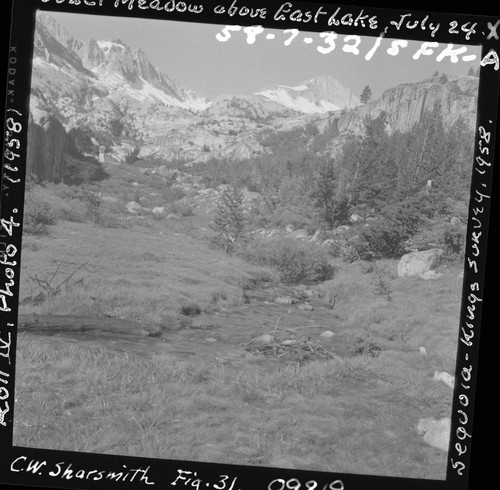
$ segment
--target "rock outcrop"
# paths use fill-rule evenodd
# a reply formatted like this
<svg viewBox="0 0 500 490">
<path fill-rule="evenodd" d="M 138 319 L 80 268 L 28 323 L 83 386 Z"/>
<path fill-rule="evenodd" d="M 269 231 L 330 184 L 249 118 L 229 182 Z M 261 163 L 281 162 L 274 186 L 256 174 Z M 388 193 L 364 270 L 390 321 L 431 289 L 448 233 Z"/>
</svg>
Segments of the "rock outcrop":
<svg viewBox="0 0 500 490">
<path fill-rule="evenodd" d="M 412 252 L 403 256 L 398 263 L 397 270 L 398 277 L 419 276 L 429 271 L 439 265 L 444 250 L 435 248 L 425 251 Z"/>
<path fill-rule="evenodd" d="M 48 116 L 42 116 L 38 124 L 34 120 L 30 115 L 28 130 L 27 163 L 27 175 L 31 174 L 43 180 L 54 182 L 62 181 L 65 167 L 64 160 L 68 146 L 68 136 L 62 124 L 55 118 Z"/>
<path fill-rule="evenodd" d="M 474 76 L 453 77 L 445 78 L 437 76 L 422 82 L 401 84 L 384 92 L 381 97 L 355 110 L 349 111 L 342 115 L 338 123 L 339 132 L 361 133 L 364 127 L 364 119 L 368 116 L 375 119 L 383 110 L 388 116 L 388 125 L 390 130 L 395 130 L 405 131 L 419 121 L 424 111 L 432 111 L 435 103 L 440 102 L 445 126 L 449 127 L 461 116 L 471 128 L 475 127 L 479 79 Z"/>
<path fill-rule="evenodd" d="M 424 440 L 426 443 L 443 451 L 448 451 L 451 427 L 451 421 L 449 417 L 445 417 L 445 418 L 438 420 L 431 418 L 424 418 L 419 420 L 417 427 L 417 433 L 424 436 Z"/>
<path fill-rule="evenodd" d="M 37 123 L 30 114 L 28 129 L 27 164 L 27 175 L 31 175 L 41 180 L 52 182 L 63 182 L 69 184 L 80 184 L 84 182 L 103 180 L 107 175 L 102 166 L 94 157 L 81 154 L 77 149 L 74 141 L 75 133 L 70 136 L 58 119 L 49 115 L 42 115 Z"/>
</svg>

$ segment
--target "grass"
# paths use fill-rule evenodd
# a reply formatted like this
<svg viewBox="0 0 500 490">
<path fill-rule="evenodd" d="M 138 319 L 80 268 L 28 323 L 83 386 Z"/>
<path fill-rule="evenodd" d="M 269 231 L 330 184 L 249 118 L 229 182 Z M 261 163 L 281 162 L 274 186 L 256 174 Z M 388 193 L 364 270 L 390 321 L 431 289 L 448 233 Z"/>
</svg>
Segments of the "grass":
<svg viewBox="0 0 500 490">
<path fill-rule="evenodd" d="M 434 477 L 438 466 L 435 454 L 413 440 L 413 404 L 417 403 L 419 390 L 430 390 L 438 398 L 438 388 L 428 379 L 402 380 L 397 384 L 373 382 L 377 365 L 370 358 L 357 358 L 343 364 L 336 361 L 312 362 L 306 365 L 291 364 L 282 367 L 269 376 L 259 367 L 248 367 L 239 372 L 224 369 L 221 364 L 205 360 L 175 361 L 164 355 L 152 355 L 147 358 L 76 344 L 69 346 L 56 340 L 21 336 L 19 340 L 15 440 L 17 444 L 57 449 L 230 463 L 296 467 L 313 470 L 359 472 L 361 460 L 363 470 L 367 473 L 418 477 Z M 414 394 L 407 400 L 408 382 Z"/>
<path fill-rule="evenodd" d="M 218 301 L 222 298 L 229 304 L 238 302 L 242 292 L 242 286 L 259 274 L 270 275 L 265 269 L 253 267 L 237 258 L 230 258 L 185 235 L 161 233 L 147 228 L 115 229 L 97 228 L 87 223 L 75 223 L 65 222 L 63 226 L 52 227 L 50 235 L 37 237 L 36 246 L 30 241 L 24 251 L 20 298 L 21 302 L 21 312 L 72 314 L 85 315 L 96 313 L 151 323 L 160 323 L 163 315 L 180 310 L 184 303 L 196 303 L 201 310 L 214 305 L 214 293 L 219 292 Z M 33 276 L 46 279 L 51 277 L 62 260 L 73 263 L 63 268 L 53 283 L 70 275 L 79 264 L 88 264 L 87 270 L 82 270 L 55 295 L 38 305 L 29 300 L 37 295 L 37 286 Z"/>
<path fill-rule="evenodd" d="M 24 235 L 20 289 L 20 313 L 96 315 L 117 317 L 163 326 L 164 338 L 135 341 L 78 339 L 22 334 L 18 337 L 16 391 L 15 444 L 53 449 L 356 473 L 438 479 L 445 478 L 446 454 L 425 444 L 415 431 L 419 418 L 448 416 L 451 410 L 451 389 L 431 379 L 435 370 L 454 373 L 461 289 L 460 266 L 442 267 L 440 279 L 397 278 L 395 260 L 379 261 L 376 268 L 357 263 L 334 262 L 332 278 L 312 286 L 314 311 L 302 312 L 294 306 L 274 305 L 274 297 L 289 293 L 273 268 L 253 265 L 210 248 L 204 235 L 210 216 L 201 212 L 171 220 L 150 216 L 120 216 L 119 207 L 135 197 L 148 197 L 153 205 L 168 205 L 178 191 L 151 196 L 158 188 L 158 176 L 148 176 L 138 168 L 109 168 L 112 178 L 104 187 L 113 201 L 113 213 L 127 222 L 127 227 L 111 227 L 68 218 L 59 212 L 57 226 L 47 226 L 45 235 Z M 333 361 L 290 362 L 247 352 L 240 345 L 268 331 L 281 335 L 300 332 L 320 342 L 319 334 L 328 329 L 336 334 L 326 345 L 342 359 Z M 261 299 L 244 300 L 250 289 L 258 290 Z M 419 346 L 427 350 L 426 358 L 419 353 Z M 53 207 L 62 206 L 56 198 L 52 200 Z M 69 191 L 61 187 L 58 195 Z"/>
</svg>

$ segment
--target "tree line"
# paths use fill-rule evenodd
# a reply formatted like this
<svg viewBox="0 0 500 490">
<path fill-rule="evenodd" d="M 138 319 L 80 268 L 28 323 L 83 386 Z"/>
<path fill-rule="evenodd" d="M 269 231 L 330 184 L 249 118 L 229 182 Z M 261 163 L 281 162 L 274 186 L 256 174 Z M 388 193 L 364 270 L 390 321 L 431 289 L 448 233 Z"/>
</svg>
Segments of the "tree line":
<svg viewBox="0 0 500 490">
<path fill-rule="evenodd" d="M 396 256 L 404 251 L 405 242 L 433 223 L 448 219 L 467 206 L 470 185 L 474 138 L 473 131 L 461 117 L 448 127 L 444 124 L 441 105 L 437 102 L 432 109 L 424 112 L 419 121 L 406 131 L 389 131 L 388 116 L 384 111 L 376 117 L 366 117 L 362 134 L 348 136 L 336 158 L 332 158 L 326 150 L 331 140 L 318 138 L 319 132 L 311 126 L 267 136 L 267 144 L 274 152 L 246 162 L 213 162 L 224 177 L 224 183 L 256 191 L 262 196 L 259 205 L 247 213 L 247 225 L 254 227 L 275 227 L 291 225 L 313 231 L 318 229 L 328 231 L 351 223 L 353 214 L 372 219 L 370 226 L 362 230 L 359 247 L 363 258 Z M 243 232 L 242 215 L 238 209 L 240 200 L 226 195 L 221 201 L 216 218 L 221 224 L 222 216 L 232 206 L 232 213 L 238 214 L 238 236 Z M 452 243 L 464 241 L 452 235 L 446 239 Z M 210 164 L 204 171 L 213 177 L 210 171 Z M 450 233 L 449 229 L 440 229 L 442 234 Z M 463 233 L 462 229 L 451 233 Z"/>
</svg>

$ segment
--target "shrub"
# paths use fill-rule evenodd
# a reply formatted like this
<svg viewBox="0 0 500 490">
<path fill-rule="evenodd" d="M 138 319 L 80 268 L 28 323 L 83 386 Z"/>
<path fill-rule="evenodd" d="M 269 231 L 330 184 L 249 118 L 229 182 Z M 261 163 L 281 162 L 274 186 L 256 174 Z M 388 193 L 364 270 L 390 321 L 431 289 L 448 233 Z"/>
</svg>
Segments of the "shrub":
<svg viewBox="0 0 500 490">
<path fill-rule="evenodd" d="M 274 267 L 278 270 L 281 280 L 286 283 L 302 283 L 323 281 L 333 278 L 333 267 L 329 264 L 330 257 L 327 251 L 318 244 L 306 242 L 286 237 L 274 237 L 266 239 L 255 238 L 247 244 L 242 254 L 245 259 L 255 264 Z"/>
<path fill-rule="evenodd" d="M 413 247 L 419 250 L 423 250 L 431 248 L 441 248 L 444 252 L 444 258 L 450 260 L 454 260 L 464 255 L 465 245 L 466 225 L 461 223 L 455 224 L 439 222 L 430 226 L 419 232 L 416 236 L 412 238 L 411 243 Z"/>
<path fill-rule="evenodd" d="M 387 273 L 375 264 L 373 268 L 373 273 L 375 277 L 373 281 L 373 286 L 372 293 L 378 295 L 385 297 L 389 301 L 393 300 L 391 295 L 393 291 L 390 283 L 390 279 Z"/>
<path fill-rule="evenodd" d="M 363 355 L 373 357 L 377 357 L 380 353 L 382 351 L 382 347 L 375 341 L 371 341 L 371 340 L 360 337 L 358 337 L 355 343 L 352 347 L 352 353 L 355 355 Z"/>
<path fill-rule="evenodd" d="M 431 217 L 435 208 L 432 202 L 426 195 L 421 196 L 412 196 L 396 203 L 387 205 L 382 208 L 381 213 L 386 220 L 390 221 L 393 227 L 398 233 L 407 238 L 415 234 L 425 219 Z"/>
<path fill-rule="evenodd" d="M 202 311 L 198 304 L 194 303 L 187 303 L 189 304 L 182 305 L 180 309 L 180 313 L 185 316 L 195 316 L 201 314 Z"/>
<path fill-rule="evenodd" d="M 110 212 L 106 210 L 102 210 L 99 214 L 95 223 L 100 226 L 107 228 L 115 229 L 120 228 L 125 228 L 129 227 L 129 223 L 126 218 L 117 215 Z"/>
<path fill-rule="evenodd" d="M 27 185 L 25 196 L 24 211 L 24 225 L 25 231 L 37 234 L 43 234 L 47 233 L 47 226 L 57 224 L 57 210 L 50 198 L 50 195 L 40 186 L 35 184 L 33 185 Z"/>
<path fill-rule="evenodd" d="M 433 211 L 432 204 L 425 195 L 423 196 L 416 196 L 405 199 L 399 202 L 387 205 L 381 210 L 381 216 L 371 223 L 370 226 L 361 233 L 361 238 L 358 244 L 358 252 L 361 258 L 366 260 L 384 258 L 390 258 L 397 257 L 404 253 L 406 249 L 406 242 L 409 238 L 413 237 L 432 214 Z"/>
<path fill-rule="evenodd" d="M 185 202 L 173 202 L 175 203 L 171 203 L 168 207 L 168 213 L 170 213 L 178 215 L 182 217 L 187 217 L 192 216 L 195 214 L 194 210 L 192 206 Z"/>
<path fill-rule="evenodd" d="M 282 179 L 279 188 L 276 205 L 268 217 L 272 226 L 282 226 L 291 225 L 295 228 L 306 228 L 310 233 L 320 228 L 321 222 L 320 216 L 309 191 L 309 182 L 306 177 L 298 176 L 289 176 Z"/>
<path fill-rule="evenodd" d="M 82 198 L 84 201 L 86 209 L 86 218 L 89 219 L 92 223 L 97 224 L 100 218 L 102 210 L 101 211 L 101 206 L 103 202 L 101 194 L 97 189 L 92 186 L 87 186 L 82 191 Z"/>
<path fill-rule="evenodd" d="M 445 257 L 453 258 L 459 256 L 464 252 L 465 246 L 465 226 L 459 226 L 450 225 L 443 231 L 443 245 L 444 253 Z"/>
<path fill-rule="evenodd" d="M 81 200 L 77 199 L 72 199 L 68 201 L 66 206 L 61 209 L 61 219 L 68 221 L 75 222 L 81 222 L 85 221 L 85 213 L 86 215 L 85 204 Z"/>
<path fill-rule="evenodd" d="M 379 218 L 365 230 L 361 234 L 355 245 L 356 250 L 360 258 L 364 260 L 371 260 L 381 258 L 388 258 L 400 256 L 404 251 L 404 242 L 408 236 L 393 222 L 383 218 Z"/>
</svg>

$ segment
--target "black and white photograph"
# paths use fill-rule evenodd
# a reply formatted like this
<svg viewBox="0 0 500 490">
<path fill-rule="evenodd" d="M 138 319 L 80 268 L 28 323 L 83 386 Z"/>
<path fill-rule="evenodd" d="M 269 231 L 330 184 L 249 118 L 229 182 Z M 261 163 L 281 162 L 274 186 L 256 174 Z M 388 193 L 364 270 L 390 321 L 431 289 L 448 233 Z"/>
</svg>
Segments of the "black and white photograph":
<svg viewBox="0 0 500 490">
<path fill-rule="evenodd" d="M 2 199 L 2 265 L 6 267 L 0 299 L 1 312 L 16 314 L 16 330 L 7 330 L 15 358 L 13 401 L 11 427 L 11 446 L 43 451 L 29 457 L 20 451 L 8 463 L 8 479 L 42 476 L 60 487 L 89 488 L 106 483 L 137 488 L 155 484 L 148 460 L 201 463 L 220 468 L 210 482 L 186 464 L 176 466 L 167 480 L 173 488 L 246 489 L 245 482 L 225 468 L 270 469 L 267 490 L 369 488 L 344 486 L 337 474 L 416 480 L 445 483 L 453 469 L 461 476 L 469 456 L 469 390 L 475 378 L 493 149 L 498 93 L 492 97 L 487 117 L 483 78 L 498 88 L 498 55 L 471 41 L 480 28 L 463 18 L 443 25 L 424 13 L 394 12 L 386 29 L 369 9 L 303 2 L 219 2 L 108 2 L 120 15 L 99 14 L 100 1 L 82 12 L 65 2 L 29 1 L 34 17 L 26 104 L 28 115 L 6 107 Z M 165 18 L 168 4 L 196 16 L 203 8 L 221 16 L 220 23 Z M 115 468 L 80 467 L 64 454 L 112 455 Z M 4 210 L 16 183 L 23 204 Z M 458 37 L 451 44 L 438 37 L 457 28 Z M 303 477 L 280 476 L 279 470 L 299 472 Z M 22 232 L 22 240 L 9 245 L 7 239 Z M 353 25 L 365 28 L 362 33 L 344 32 Z M 494 18 L 486 22 L 494 39 Z M 22 154 L 23 174 L 16 175 Z"/>
</svg>

